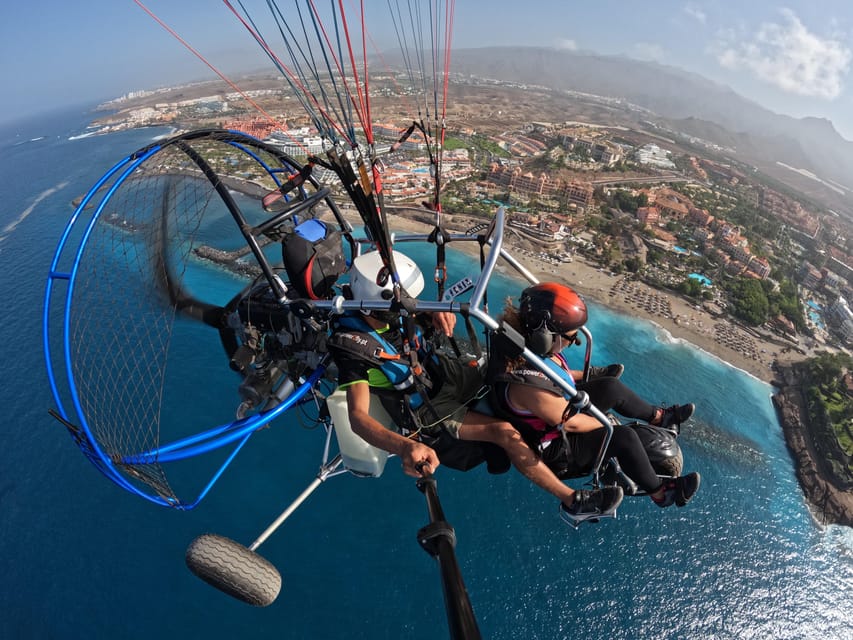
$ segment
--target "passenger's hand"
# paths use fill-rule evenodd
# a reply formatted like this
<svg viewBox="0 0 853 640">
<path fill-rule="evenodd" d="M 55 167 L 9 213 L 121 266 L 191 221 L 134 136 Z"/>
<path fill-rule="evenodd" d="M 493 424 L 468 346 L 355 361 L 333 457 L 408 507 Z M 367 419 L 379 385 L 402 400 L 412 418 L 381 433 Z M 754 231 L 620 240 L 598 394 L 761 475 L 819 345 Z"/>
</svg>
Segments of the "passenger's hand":
<svg viewBox="0 0 853 640">
<path fill-rule="evenodd" d="M 437 312 L 432 314 L 432 323 L 435 330 L 449 337 L 452 337 L 456 321 L 456 314 L 448 312 Z"/>
<path fill-rule="evenodd" d="M 423 475 L 421 470 L 424 466 L 429 467 L 429 472 L 433 474 L 440 464 L 437 454 L 432 448 L 422 443 L 415 441 L 411 441 L 406 448 L 400 455 L 403 465 L 403 469 L 406 474 L 413 477 L 420 477 Z"/>
</svg>

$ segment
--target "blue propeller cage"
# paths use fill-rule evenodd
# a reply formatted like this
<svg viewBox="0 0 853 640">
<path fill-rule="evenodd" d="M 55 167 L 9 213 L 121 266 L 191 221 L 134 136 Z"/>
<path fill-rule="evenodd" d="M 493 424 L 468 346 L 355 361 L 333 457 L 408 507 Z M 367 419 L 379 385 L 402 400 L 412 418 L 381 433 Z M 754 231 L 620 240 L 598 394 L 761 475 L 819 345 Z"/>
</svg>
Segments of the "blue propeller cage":
<svg viewBox="0 0 853 640">
<path fill-rule="evenodd" d="M 99 471 L 123 489 L 159 505 L 186 510 L 195 508 L 209 492 L 253 433 L 301 402 L 323 376 L 326 366 L 319 366 L 281 403 L 270 409 L 245 418 L 219 425 L 196 434 L 118 458 L 104 450 L 94 433 L 81 402 L 72 364 L 73 352 L 71 341 L 71 302 L 84 249 L 107 204 L 122 184 L 147 160 L 175 141 L 211 135 L 248 155 L 264 169 L 277 186 L 281 186 L 280 174 L 298 169 L 296 162 L 274 148 L 240 132 L 210 130 L 194 132 L 146 147 L 124 158 L 103 175 L 87 193 L 76 208 L 63 231 L 52 260 L 46 286 L 43 313 L 43 347 L 51 391 L 57 407 L 56 414 L 68 429 L 78 446 Z M 193 500 L 185 501 L 147 490 L 129 479 L 125 465 L 141 465 L 174 462 L 201 455 L 232 444 L 232 450 Z M 271 152 L 283 162 L 284 168 L 269 166 L 253 149 Z M 89 216 L 85 211 L 107 184 L 111 184 Z M 60 269 L 60 263 L 70 261 L 70 269 Z M 57 347 L 56 336 L 61 336 L 61 348 Z M 79 232 L 79 240 L 76 245 L 72 239 Z"/>
</svg>

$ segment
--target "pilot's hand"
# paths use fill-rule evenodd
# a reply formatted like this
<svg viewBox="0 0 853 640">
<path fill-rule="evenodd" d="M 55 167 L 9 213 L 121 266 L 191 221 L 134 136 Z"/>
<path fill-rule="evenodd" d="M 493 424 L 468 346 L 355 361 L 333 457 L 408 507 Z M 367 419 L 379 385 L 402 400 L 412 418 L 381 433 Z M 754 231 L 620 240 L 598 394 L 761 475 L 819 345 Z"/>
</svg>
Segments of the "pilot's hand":
<svg viewBox="0 0 853 640">
<path fill-rule="evenodd" d="M 456 314 L 448 312 L 437 312 L 432 314 L 432 323 L 435 330 L 448 337 L 452 337 L 456 321 Z"/>
<path fill-rule="evenodd" d="M 430 473 L 434 473 L 440 464 L 437 454 L 433 449 L 422 443 L 415 441 L 411 441 L 406 448 L 400 455 L 403 465 L 403 469 L 406 474 L 413 477 L 422 477 L 422 468 L 427 467 Z"/>
</svg>

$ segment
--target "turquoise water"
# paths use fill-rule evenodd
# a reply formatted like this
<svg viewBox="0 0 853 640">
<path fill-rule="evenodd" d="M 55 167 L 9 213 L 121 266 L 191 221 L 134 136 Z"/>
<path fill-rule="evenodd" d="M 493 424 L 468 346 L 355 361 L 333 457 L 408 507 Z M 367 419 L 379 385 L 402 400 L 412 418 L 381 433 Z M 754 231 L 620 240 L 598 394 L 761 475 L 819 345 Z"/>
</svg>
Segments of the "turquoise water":
<svg viewBox="0 0 853 640">
<path fill-rule="evenodd" d="M 290 416 L 254 436 L 202 505 L 190 513 L 172 512 L 127 494 L 101 476 L 46 411 L 52 405 L 41 355 L 41 311 L 44 281 L 55 244 L 71 210 L 69 203 L 116 161 L 164 132 L 151 130 L 69 141 L 86 123 L 83 113 L 66 113 L 0 130 L 3 175 L 0 254 L 3 277 L 3 359 L 8 370 L 0 397 L 7 412 L 6 445 L 0 453 L 2 568 L 7 587 L 0 592 L 0 638 L 442 638 L 447 636 L 437 566 L 418 546 L 414 534 L 427 520 L 424 498 L 392 459 L 380 479 L 335 478 L 326 483 L 260 551 L 282 571 L 284 591 L 273 606 L 258 610 L 236 602 L 198 581 L 183 565 L 184 549 L 195 536 L 210 530 L 249 544 L 311 480 L 319 462 L 323 439 Z M 804 504 L 765 383 L 659 331 L 654 325 L 592 306 L 590 326 L 596 339 L 597 362 L 625 362 L 625 380 L 652 402 L 696 402 L 696 416 L 681 437 L 688 468 L 702 472 L 703 488 L 688 508 L 659 510 L 644 499 L 626 499 L 617 520 L 570 531 L 557 518 L 555 501 L 514 472 L 495 477 L 480 469 L 464 474 L 440 469 L 438 488 L 448 520 L 457 528 L 457 554 L 484 637 L 497 639 L 836 638 L 853 637 L 853 535 L 848 528 L 816 526 Z M 217 337 L 202 333 L 193 346 L 200 367 L 225 367 Z M 471 259 L 455 252 L 449 258 L 450 281 L 477 270 Z M 493 312 L 507 295 L 516 295 L 521 284 L 504 279 L 489 293 Z M 206 426 L 208 406 L 201 401 L 183 409 Z M 176 397 L 195 397 L 200 393 L 188 379 L 184 389 L 172 389 Z M 417 254 L 428 273 L 433 257 L 424 250 Z M 235 391 L 224 387 L 207 393 L 228 398 Z"/>
<path fill-rule="evenodd" d="M 712 285 L 712 281 L 704 275 L 695 273 L 691 273 L 688 277 L 695 280 L 699 281 L 702 285 L 707 287 Z"/>
<path fill-rule="evenodd" d="M 820 328 L 825 330 L 825 325 L 822 316 L 823 309 L 819 304 L 812 300 L 808 300 L 806 305 L 810 308 L 807 311 L 810 320 Z"/>
<path fill-rule="evenodd" d="M 689 253 L 688 250 L 679 246 L 673 246 L 673 251 L 680 254 L 685 254 Z"/>
<path fill-rule="evenodd" d="M 815 311 L 809 310 L 808 315 L 811 321 L 816 324 L 819 328 L 824 329 L 825 327 L 821 315 Z"/>
</svg>

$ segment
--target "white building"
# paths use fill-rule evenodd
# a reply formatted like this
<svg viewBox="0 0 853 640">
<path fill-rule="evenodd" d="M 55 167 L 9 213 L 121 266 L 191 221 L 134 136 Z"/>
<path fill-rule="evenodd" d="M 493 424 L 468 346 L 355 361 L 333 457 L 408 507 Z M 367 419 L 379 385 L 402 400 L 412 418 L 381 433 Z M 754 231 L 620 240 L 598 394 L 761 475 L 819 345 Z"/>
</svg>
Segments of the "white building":
<svg viewBox="0 0 853 640">
<path fill-rule="evenodd" d="M 853 314 L 847 301 L 842 295 L 828 308 L 828 319 L 845 341 L 849 342 L 853 342 Z"/>
<path fill-rule="evenodd" d="M 637 150 L 636 154 L 636 158 L 639 163 L 650 165 L 663 169 L 675 169 L 676 165 L 669 159 L 669 152 L 661 148 L 654 143 L 650 143 Z"/>
</svg>

